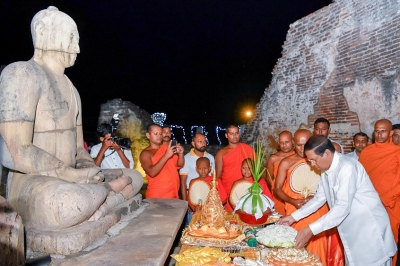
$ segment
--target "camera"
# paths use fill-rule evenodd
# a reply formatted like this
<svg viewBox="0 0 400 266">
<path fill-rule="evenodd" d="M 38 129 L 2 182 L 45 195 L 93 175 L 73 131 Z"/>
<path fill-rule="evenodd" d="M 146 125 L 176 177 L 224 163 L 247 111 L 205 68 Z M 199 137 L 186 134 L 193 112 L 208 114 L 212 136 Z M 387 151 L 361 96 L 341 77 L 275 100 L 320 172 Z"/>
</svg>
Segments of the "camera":
<svg viewBox="0 0 400 266">
<path fill-rule="evenodd" d="M 112 141 L 119 145 L 119 146 L 123 148 L 128 149 L 131 147 L 132 143 L 130 139 L 128 138 L 118 138 L 117 135 L 117 127 L 119 123 L 119 114 L 114 114 L 112 119 L 111 122 L 112 130 L 111 137 Z"/>
</svg>

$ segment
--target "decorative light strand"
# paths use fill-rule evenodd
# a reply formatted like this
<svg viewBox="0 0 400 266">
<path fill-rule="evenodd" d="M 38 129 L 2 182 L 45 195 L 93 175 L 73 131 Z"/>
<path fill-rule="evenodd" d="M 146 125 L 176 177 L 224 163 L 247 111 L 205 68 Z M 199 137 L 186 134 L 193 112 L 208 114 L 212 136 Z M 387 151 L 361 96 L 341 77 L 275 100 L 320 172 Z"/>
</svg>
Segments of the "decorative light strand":
<svg viewBox="0 0 400 266">
<path fill-rule="evenodd" d="M 155 124 L 159 124 L 157 125 L 163 126 L 164 121 L 166 120 L 166 116 L 168 116 L 164 113 L 158 113 L 158 112 L 153 114 L 152 113 L 151 118 Z"/>
<path fill-rule="evenodd" d="M 174 140 L 175 138 L 174 134 L 172 130 L 173 128 L 182 129 L 183 135 L 182 134 L 185 144 L 187 144 L 187 142 L 185 130 L 183 126 L 174 125 L 170 125 L 171 131 L 171 133 Z"/>
<path fill-rule="evenodd" d="M 209 141 L 207 135 L 208 135 L 208 131 L 207 133 L 205 126 L 199 125 L 201 126 L 193 125 L 190 130 L 191 134 L 191 138 L 192 140 L 194 136 L 197 131 L 198 128 L 202 128 L 202 130 L 201 134 L 202 134 L 206 137 L 207 145 L 209 145 Z M 196 131 L 192 130 L 195 128 L 196 128 Z"/>
<path fill-rule="evenodd" d="M 216 133 L 219 144 L 220 146 L 222 143 L 219 137 L 219 131 L 226 131 L 226 129 L 224 128 L 222 128 L 218 126 L 216 126 Z"/>
</svg>

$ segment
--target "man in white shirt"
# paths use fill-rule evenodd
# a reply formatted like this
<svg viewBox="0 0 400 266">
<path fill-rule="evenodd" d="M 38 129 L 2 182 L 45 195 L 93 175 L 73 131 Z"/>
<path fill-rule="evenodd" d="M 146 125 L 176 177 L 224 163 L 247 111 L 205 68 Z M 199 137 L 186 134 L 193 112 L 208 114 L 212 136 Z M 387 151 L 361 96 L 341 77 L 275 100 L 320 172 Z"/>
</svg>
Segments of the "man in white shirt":
<svg viewBox="0 0 400 266">
<path fill-rule="evenodd" d="M 196 162 L 198 158 L 202 157 L 206 157 L 210 160 L 211 172 L 213 172 L 215 167 L 215 161 L 213 155 L 206 152 L 207 143 L 206 139 L 204 135 L 200 133 L 196 133 L 191 143 L 193 147 L 184 157 L 185 161 L 184 167 L 180 169 L 180 176 L 181 184 L 180 188 L 181 194 L 183 200 L 187 200 L 187 190 L 189 187 L 190 181 L 195 178 L 200 177 L 196 170 Z"/>
<path fill-rule="evenodd" d="M 353 137 L 353 139 L 352 144 L 355 149 L 351 152 L 346 154 L 347 156 L 355 158 L 357 160 L 362 150 L 366 147 L 367 147 L 369 138 L 366 134 L 362 132 L 357 132 Z"/>
<path fill-rule="evenodd" d="M 96 166 L 100 166 L 101 169 L 111 169 L 128 168 L 132 169 L 134 165 L 132 154 L 130 149 L 122 149 L 118 144 L 113 141 L 111 136 L 112 130 L 112 126 L 106 123 L 102 123 L 97 129 L 97 134 L 101 143 L 94 145 L 91 149 L 90 155 L 94 160 Z"/>
<path fill-rule="evenodd" d="M 392 258 L 397 249 L 391 228 L 388 215 L 363 166 L 356 160 L 344 156 L 336 151 L 331 141 L 322 136 L 314 136 L 309 139 L 304 148 L 306 156 L 310 162 L 323 172 L 317 191 L 313 198 L 301 208 L 290 215 L 281 219 L 278 224 L 289 225 L 311 214 L 327 202 L 330 208 L 329 212 L 318 220 L 299 231 L 295 239 L 297 249 L 304 247 L 312 236 L 337 226 L 345 251 L 346 265 L 391 265 Z"/>
</svg>

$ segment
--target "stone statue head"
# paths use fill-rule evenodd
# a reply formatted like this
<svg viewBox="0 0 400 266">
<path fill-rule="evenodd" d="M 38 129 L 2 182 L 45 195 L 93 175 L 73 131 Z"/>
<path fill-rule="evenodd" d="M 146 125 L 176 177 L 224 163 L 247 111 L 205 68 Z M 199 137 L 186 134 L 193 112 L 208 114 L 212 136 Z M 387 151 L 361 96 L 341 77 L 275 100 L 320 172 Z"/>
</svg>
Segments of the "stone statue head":
<svg viewBox="0 0 400 266">
<path fill-rule="evenodd" d="M 31 24 L 31 30 L 35 53 L 37 50 L 42 51 L 51 51 L 62 52 L 72 54 L 76 54 L 80 52 L 79 43 L 79 34 L 77 28 L 77 26 L 71 17 L 57 9 L 56 7 L 51 6 L 46 9 L 39 11 L 33 18 Z"/>
</svg>

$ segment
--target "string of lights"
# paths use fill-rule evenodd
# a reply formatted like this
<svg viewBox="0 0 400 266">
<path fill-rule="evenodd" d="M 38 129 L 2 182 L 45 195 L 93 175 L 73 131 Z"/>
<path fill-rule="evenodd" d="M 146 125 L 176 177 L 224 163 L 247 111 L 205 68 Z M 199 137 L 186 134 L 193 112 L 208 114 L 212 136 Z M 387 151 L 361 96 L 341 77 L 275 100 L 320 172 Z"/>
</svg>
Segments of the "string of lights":
<svg viewBox="0 0 400 266">
<path fill-rule="evenodd" d="M 226 129 L 224 128 L 222 128 L 218 126 L 216 126 L 216 133 L 219 144 L 220 146 L 222 143 L 219 137 L 219 131 L 225 131 L 226 133 Z"/>
<path fill-rule="evenodd" d="M 205 126 L 201 125 L 192 125 L 190 128 L 190 140 L 193 139 L 194 134 L 199 132 L 204 134 L 206 138 L 207 143 L 209 143 L 208 137 L 208 131 L 207 131 Z M 170 125 L 171 133 L 171 137 L 172 139 L 176 139 L 174 132 L 174 128 L 176 130 L 180 130 L 182 131 L 182 135 L 184 142 L 184 144 L 188 144 L 187 137 L 184 127 L 179 125 Z M 163 125 L 165 120 L 166 120 L 166 114 L 164 113 L 155 113 L 151 115 L 151 117 L 154 123 L 159 125 L 161 126 Z M 219 126 L 215 126 L 215 131 L 219 145 L 222 145 L 221 139 L 220 139 L 219 135 L 221 131 L 225 131 L 226 133 L 226 128 L 223 128 Z M 239 129 L 240 131 L 240 126 Z"/>
<path fill-rule="evenodd" d="M 183 134 L 182 135 L 184 140 L 184 144 L 187 144 L 187 142 L 185 130 L 183 126 L 175 125 L 170 125 L 171 132 L 173 140 L 174 138 L 175 140 L 175 134 L 174 136 L 173 130 L 174 128 L 181 129 L 182 129 Z"/>
</svg>

